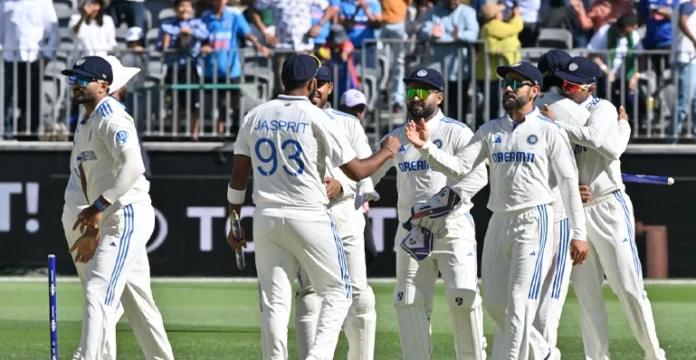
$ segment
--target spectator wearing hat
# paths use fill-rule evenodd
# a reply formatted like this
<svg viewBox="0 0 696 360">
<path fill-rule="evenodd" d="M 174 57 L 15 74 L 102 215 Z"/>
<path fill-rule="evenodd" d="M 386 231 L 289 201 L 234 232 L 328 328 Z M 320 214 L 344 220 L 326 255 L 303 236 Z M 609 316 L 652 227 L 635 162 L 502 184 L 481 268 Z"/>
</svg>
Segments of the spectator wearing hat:
<svg viewBox="0 0 696 360">
<path fill-rule="evenodd" d="M 209 32 L 208 38 L 200 49 L 203 56 L 203 67 L 202 71 L 205 83 L 224 83 L 239 84 L 242 76 L 238 39 L 247 38 L 263 56 L 267 56 L 271 53 L 265 46 L 261 45 L 252 33 L 248 23 L 239 10 L 227 6 L 227 0 L 213 0 L 214 9 L 204 14 L 201 19 L 206 26 Z M 205 99 L 217 100 L 218 108 L 217 130 L 218 134 L 224 133 L 226 115 L 231 111 L 242 121 L 239 112 L 239 97 L 240 91 L 237 87 L 228 89 L 205 91 Z M 226 93 L 230 94 L 230 104 L 226 103 Z"/>
<path fill-rule="evenodd" d="M 0 109 L 4 114 L 4 139 L 10 139 L 14 138 L 14 132 L 28 132 L 33 133 L 38 130 L 41 116 L 41 69 L 41 65 L 45 66 L 53 57 L 60 42 L 57 14 L 51 0 L 20 0 L 18 1 L 0 1 L 0 48 L 4 62 L 4 99 L 5 109 Z M 16 97 L 17 108 L 12 108 L 13 98 Z M 17 118 L 17 129 L 13 124 Z M 20 109 L 21 116 L 15 112 Z M 15 75 L 18 80 L 14 82 Z M 26 96 L 28 91 L 31 96 Z M 43 63 L 39 59 L 44 59 Z"/>
<path fill-rule="evenodd" d="M 77 59 L 81 57 L 94 55 L 99 56 L 105 56 L 109 53 L 117 46 L 114 21 L 109 15 L 105 14 L 105 0 L 83 0 L 80 9 L 80 13 L 71 16 L 68 26 L 71 30 L 77 46 L 73 54 L 72 58 Z"/>
<path fill-rule="evenodd" d="M 462 115 L 466 114 L 468 107 L 468 93 L 470 74 L 470 63 L 468 47 L 465 42 L 473 42 L 477 40 L 479 35 L 479 26 L 476 13 L 470 6 L 464 4 L 459 0 L 441 0 L 438 4 L 428 9 L 424 17 L 424 24 L 419 37 L 425 40 L 431 41 L 432 51 L 427 61 L 431 67 L 438 66 L 447 76 L 448 86 L 445 112 L 447 116 L 458 117 L 458 106 L 462 104 L 463 111 Z M 457 82 L 462 81 L 462 92 L 460 95 Z M 458 61 L 457 51 L 461 52 L 461 65 Z M 460 69 L 462 74 L 461 80 L 459 76 Z"/>
<path fill-rule="evenodd" d="M 351 89 L 342 94 L 340 101 L 339 110 L 356 117 L 362 122 L 364 122 L 365 117 L 367 109 L 367 100 L 365 95 L 360 91 L 356 89 Z"/>
<path fill-rule="evenodd" d="M 177 83 L 194 84 L 199 84 L 198 60 L 202 42 L 208 38 L 209 32 L 205 24 L 199 19 L 193 17 L 193 8 L 191 0 L 175 0 L 174 5 L 176 16 L 162 20 L 160 27 L 157 45 L 157 50 L 166 51 L 165 60 L 167 67 L 165 79 L 165 84 L 170 85 Z M 177 112 L 175 119 L 185 116 L 189 104 L 191 121 L 190 128 L 192 139 L 197 141 L 200 127 L 198 116 L 199 100 L 199 91 L 195 90 L 178 91 L 176 93 L 176 104 L 172 110 Z M 175 132 L 182 130 L 178 128 L 179 121 L 174 121 L 173 126 Z M 168 97 L 172 99 L 172 91 L 168 91 Z"/>
<path fill-rule="evenodd" d="M 482 24 L 480 31 L 480 39 L 487 43 L 488 54 L 483 53 L 483 46 L 479 46 L 476 63 L 477 85 L 480 92 L 487 86 L 489 87 L 489 96 L 479 108 L 478 114 L 482 114 L 484 106 L 489 105 L 489 118 L 499 118 L 500 100 L 500 80 L 496 74 L 486 73 L 486 61 L 490 70 L 497 67 L 510 65 L 521 60 L 519 35 L 524 26 L 519 7 L 515 7 L 509 20 L 503 21 L 505 5 L 500 4 L 486 3 L 480 9 Z M 477 120 L 477 125 L 481 125 L 486 117 L 480 116 Z"/>
<path fill-rule="evenodd" d="M 361 64 L 363 56 L 362 53 L 364 48 L 365 54 L 365 64 L 361 65 L 375 69 L 376 49 L 376 42 L 369 42 L 363 45 L 363 42 L 367 40 L 373 40 L 377 38 L 377 31 L 381 28 L 382 20 L 382 9 L 379 0 L 345 0 L 341 2 L 339 17 L 341 23 L 345 28 L 348 33 L 348 37 L 356 48 L 355 52 L 354 60 L 356 64 Z"/>
</svg>

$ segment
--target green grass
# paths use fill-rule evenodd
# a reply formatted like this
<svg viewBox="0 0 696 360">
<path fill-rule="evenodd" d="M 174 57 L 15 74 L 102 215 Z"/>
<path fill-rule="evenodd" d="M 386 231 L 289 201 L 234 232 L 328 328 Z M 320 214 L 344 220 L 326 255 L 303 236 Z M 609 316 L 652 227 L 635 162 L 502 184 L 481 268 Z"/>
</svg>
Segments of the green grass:
<svg viewBox="0 0 696 360">
<path fill-rule="evenodd" d="M 153 289 L 156 301 L 164 317 L 167 331 L 177 359 L 188 360 L 245 360 L 260 359 L 257 294 L 255 284 L 203 283 L 155 283 Z M 0 360 L 19 359 L 46 359 L 49 355 L 47 288 L 45 283 L 1 282 L 0 287 Z M 668 360 L 696 359 L 696 286 L 665 286 L 648 286 L 662 348 L 666 349 Z M 79 341 L 82 311 L 82 294 L 79 283 L 58 283 L 58 304 L 60 359 L 70 359 Z M 372 284 L 377 300 L 378 326 L 376 360 L 400 359 L 400 348 L 395 315 L 391 300 L 393 284 Z M 609 314 L 612 360 L 640 360 L 644 356 L 633 336 L 616 297 L 606 288 L 605 295 Z M 558 341 L 564 360 L 583 359 L 578 316 L 578 306 L 571 289 L 563 314 Z M 447 305 L 444 301 L 444 288 L 439 285 L 432 319 L 434 350 L 432 359 L 453 360 L 453 342 Z M 125 317 L 118 326 L 117 338 L 119 360 L 142 359 L 142 354 Z M 346 359 L 347 345 L 342 336 L 335 359 Z M 490 345 L 492 342 L 493 322 L 487 316 L 485 330 Z M 292 328 L 289 340 L 291 359 L 297 358 Z"/>
</svg>

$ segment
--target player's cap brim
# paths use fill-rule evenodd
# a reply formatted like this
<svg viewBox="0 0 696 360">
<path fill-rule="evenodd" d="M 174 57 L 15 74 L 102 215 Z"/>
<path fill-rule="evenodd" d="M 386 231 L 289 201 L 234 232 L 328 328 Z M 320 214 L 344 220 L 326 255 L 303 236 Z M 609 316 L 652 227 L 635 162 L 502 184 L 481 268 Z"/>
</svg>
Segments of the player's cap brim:
<svg viewBox="0 0 696 360">
<path fill-rule="evenodd" d="M 591 83 L 597 81 L 595 80 L 597 79 L 578 76 L 564 71 L 558 71 L 554 73 L 554 75 L 563 80 L 565 80 L 572 83 L 579 84 Z"/>
<path fill-rule="evenodd" d="M 80 69 L 66 69 L 61 72 L 61 74 L 68 76 L 81 76 L 91 78 L 95 78 L 99 77 L 97 75 L 87 71 Z"/>
<path fill-rule="evenodd" d="M 501 66 L 496 69 L 496 73 L 502 78 L 506 78 L 505 77 L 509 72 L 513 72 L 518 74 L 531 81 L 535 81 L 533 79 L 529 78 L 528 74 L 524 74 L 526 73 L 520 71 L 513 67 L 505 66 Z"/>
</svg>

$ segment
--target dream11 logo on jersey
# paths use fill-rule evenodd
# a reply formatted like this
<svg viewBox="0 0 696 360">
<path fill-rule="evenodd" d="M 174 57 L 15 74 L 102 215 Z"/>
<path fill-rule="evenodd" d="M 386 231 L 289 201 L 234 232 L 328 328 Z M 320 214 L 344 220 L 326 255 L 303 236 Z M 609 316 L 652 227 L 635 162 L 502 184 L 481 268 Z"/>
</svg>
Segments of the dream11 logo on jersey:
<svg viewBox="0 0 696 360">
<path fill-rule="evenodd" d="M 191 206 L 186 208 L 186 217 L 198 219 L 199 223 L 199 250 L 202 252 L 209 252 L 213 250 L 213 239 L 215 235 L 221 238 L 226 238 L 230 230 L 230 225 L 228 220 L 226 224 L 223 234 L 213 229 L 213 219 L 218 218 L 228 218 L 227 208 L 221 206 L 217 207 L 195 207 Z M 376 207 L 369 210 L 368 215 L 372 221 L 373 234 L 377 251 L 384 252 L 384 245 L 385 219 L 395 219 L 397 216 L 396 208 Z M 245 206 L 241 208 L 240 220 L 253 217 L 254 206 Z M 249 241 L 244 253 L 254 253 L 254 248 L 253 241 Z M 156 242 L 155 240 L 148 248 L 149 253 L 151 248 Z M 395 244 L 393 249 L 395 252 L 397 244 Z M 159 236 L 163 231 L 159 231 Z"/>
</svg>

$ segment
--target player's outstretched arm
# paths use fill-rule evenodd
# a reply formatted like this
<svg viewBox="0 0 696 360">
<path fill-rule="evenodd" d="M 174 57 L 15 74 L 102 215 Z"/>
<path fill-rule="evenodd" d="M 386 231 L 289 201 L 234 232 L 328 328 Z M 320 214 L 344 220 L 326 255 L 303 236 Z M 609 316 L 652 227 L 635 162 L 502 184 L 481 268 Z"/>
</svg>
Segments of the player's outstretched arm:
<svg viewBox="0 0 696 360">
<path fill-rule="evenodd" d="M 362 159 L 354 158 L 348 162 L 340 166 L 340 169 L 351 179 L 355 181 L 359 181 L 373 174 L 382 168 L 382 166 L 396 154 L 401 146 L 401 142 L 395 136 L 387 136 L 381 144 L 381 149 L 368 158 Z"/>
<path fill-rule="evenodd" d="M 563 131 L 554 128 L 555 132 L 550 134 L 549 139 L 550 146 L 548 150 L 548 157 L 551 163 L 551 169 L 556 177 L 563 202 L 570 221 L 572 231 L 570 249 L 573 264 L 581 264 L 585 261 L 588 251 L 586 232 L 586 223 L 580 195 L 578 191 L 578 177 L 577 166 L 567 137 Z"/>
<path fill-rule="evenodd" d="M 441 172 L 450 178 L 457 180 L 461 179 L 473 169 L 480 165 L 486 158 L 483 137 L 480 130 L 476 132 L 469 142 L 453 156 L 439 149 L 429 140 L 429 133 L 424 119 L 419 120 L 410 122 L 406 127 L 406 137 L 419 151 L 424 158 L 434 170 Z"/>
<path fill-rule="evenodd" d="M 596 149 L 601 155 L 610 160 L 619 160 L 620 157 L 625 151 L 629 142 L 631 133 L 631 128 L 628 120 L 628 116 L 623 106 L 621 106 L 619 111 L 618 122 L 618 132 L 608 137 L 602 146 Z"/>
<path fill-rule="evenodd" d="M 600 108 L 594 111 L 588 120 L 587 125 L 582 127 L 564 124 L 562 126 L 566 131 L 569 140 L 573 143 L 596 149 L 603 145 L 609 136 L 614 133 L 617 126 L 618 113 L 612 104 L 605 102 L 601 102 L 595 106 L 600 106 Z"/>
</svg>

